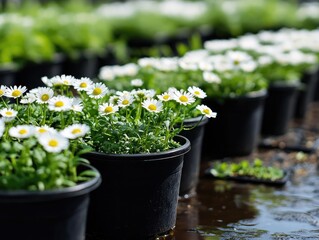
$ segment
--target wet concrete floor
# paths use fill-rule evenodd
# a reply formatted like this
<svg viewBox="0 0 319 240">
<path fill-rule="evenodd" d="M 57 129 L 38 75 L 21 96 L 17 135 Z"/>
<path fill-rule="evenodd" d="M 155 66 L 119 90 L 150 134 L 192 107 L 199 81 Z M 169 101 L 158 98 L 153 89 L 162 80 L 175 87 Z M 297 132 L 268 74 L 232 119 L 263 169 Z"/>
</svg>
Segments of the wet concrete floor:
<svg viewBox="0 0 319 240">
<path fill-rule="evenodd" d="M 179 203 L 176 227 L 173 236 L 169 239 L 180 240 L 236 240 L 271 239 L 275 240 L 306 239 L 319 239 L 319 172 L 317 161 L 319 156 L 317 151 L 310 154 L 306 154 L 299 152 L 285 152 L 281 150 L 268 150 L 256 149 L 252 155 L 247 157 L 252 159 L 256 157 L 267 159 L 269 164 L 280 166 L 290 171 L 289 179 L 285 185 L 277 186 L 261 184 L 243 183 L 207 178 L 202 174 L 196 190 L 196 195 L 187 199 L 181 199 Z M 318 103 L 312 106 L 313 110 L 309 116 L 301 122 L 294 121 L 291 126 L 305 126 L 318 129 L 319 124 L 318 111 Z M 201 168 L 202 172 L 210 166 L 213 161 L 203 161 Z"/>
</svg>

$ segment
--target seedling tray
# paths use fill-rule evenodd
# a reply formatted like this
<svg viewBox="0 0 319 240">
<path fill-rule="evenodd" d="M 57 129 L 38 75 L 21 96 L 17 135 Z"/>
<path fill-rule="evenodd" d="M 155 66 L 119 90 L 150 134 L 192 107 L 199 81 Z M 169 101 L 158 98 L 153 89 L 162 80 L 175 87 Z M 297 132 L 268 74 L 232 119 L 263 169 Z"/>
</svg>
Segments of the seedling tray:
<svg viewBox="0 0 319 240">
<path fill-rule="evenodd" d="M 292 128 L 285 134 L 281 136 L 275 136 L 277 137 L 271 136 L 262 138 L 259 144 L 259 148 L 274 149 L 280 149 L 289 152 L 295 151 L 299 151 L 307 153 L 315 153 L 319 148 L 319 140 L 318 136 L 319 136 L 318 132 L 302 128 Z"/>
<path fill-rule="evenodd" d="M 279 186 L 283 186 L 288 181 L 289 177 L 288 171 L 284 171 L 284 177 L 278 180 L 273 181 L 269 180 L 259 179 L 251 177 L 241 176 L 235 176 L 221 177 L 217 177 L 215 176 L 210 172 L 213 167 L 206 170 L 205 175 L 208 177 L 213 178 L 211 179 L 227 180 L 235 181 L 244 183 L 263 184 L 268 185 Z"/>
</svg>

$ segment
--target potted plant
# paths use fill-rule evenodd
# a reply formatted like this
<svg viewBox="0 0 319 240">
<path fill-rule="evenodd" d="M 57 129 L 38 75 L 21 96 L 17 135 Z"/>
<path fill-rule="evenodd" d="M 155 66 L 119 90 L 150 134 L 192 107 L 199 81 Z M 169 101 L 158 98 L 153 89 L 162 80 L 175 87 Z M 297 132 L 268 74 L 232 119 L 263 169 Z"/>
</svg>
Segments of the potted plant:
<svg viewBox="0 0 319 240">
<path fill-rule="evenodd" d="M 160 93 L 167 90 L 168 88 L 171 93 L 178 88 L 190 92 L 196 96 L 195 104 L 198 105 L 207 97 L 206 93 L 198 87 L 194 86 L 192 88 L 192 83 L 197 84 L 195 80 L 196 78 L 197 72 L 194 73 L 179 66 L 179 58 L 142 58 L 138 60 L 138 64 L 131 63 L 120 66 L 119 65 L 111 66 L 104 66 L 100 69 L 99 80 L 104 82 L 113 88 L 120 90 L 133 90 L 142 87 L 148 89 L 153 89 Z M 182 131 L 180 134 L 186 137 L 190 140 L 192 148 L 184 157 L 183 167 L 180 188 L 180 197 L 190 197 L 196 193 L 196 188 L 199 176 L 200 164 L 202 149 L 202 144 L 205 126 L 210 118 L 208 117 L 202 119 L 199 112 L 194 108 L 189 108 L 190 110 L 185 113 L 185 119 L 182 124 L 188 128 L 186 131 Z M 211 115 L 210 117 L 215 117 L 215 115 Z"/>
<path fill-rule="evenodd" d="M 267 92 L 267 83 L 261 74 L 257 72 L 258 65 L 250 55 L 244 52 L 227 50 L 233 46 L 233 40 L 215 40 L 210 42 L 220 50 L 223 49 L 224 53 L 214 53 L 207 42 L 205 45 L 206 49 L 193 51 L 188 52 L 182 59 L 180 63 L 184 68 L 188 68 L 192 75 L 186 75 L 198 86 L 206 92 L 208 97 L 204 99 L 203 103 L 218 112 L 219 116 L 214 123 L 208 123 L 205 129 L 204 142 L 204 155 L 213 159 L 226 157 L 246 155 L 250 154 L 254 150 L 258 138 L 263 110 L 263 105 Z"/>
<path fill-rule="evenodd" d="M 72 142 L 65 136 L 68 129 L 59 133 L 57 129 L 50 127 L 41 127 L 29 124 L 15 125 L 15 118 L 27 124 L 27 115 L 21 111 L 21 107 L 18 111 L 1 106 L 1 114 L 0 127 L 1 139 L 0 143 L 1 155 L 0 180 L 0 222 L 2 226 L 1 234 L 3 238 L 16 240 L 26 238 L 39 239 L 62 239 L 77 240 L 84 239 L 90 192 L 97 188 L 101 181 L 100 175 L 96 169 L 89 165 L 87 161 L 80 156 L 81 152 L 77 151 Z"/>
</svg>

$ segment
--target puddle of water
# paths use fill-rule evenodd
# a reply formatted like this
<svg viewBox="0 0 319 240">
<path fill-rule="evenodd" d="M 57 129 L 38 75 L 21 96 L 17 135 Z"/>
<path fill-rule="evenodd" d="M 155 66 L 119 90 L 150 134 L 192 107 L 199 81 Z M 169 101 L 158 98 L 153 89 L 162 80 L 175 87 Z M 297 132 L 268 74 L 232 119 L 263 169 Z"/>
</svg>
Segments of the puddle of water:
<svg viewBox="0 0 319 240">
<path fill-rule="evenodd" d="M 291 239 L 319 239 L 319 177 L 316 172 L 316 165 L 308 165 L 306 166 L 300 166 L 307 168 L 308 173 L 303 176 L 297 176 L 290 181 L 283 187 L 277 187 L 262 185 L 246 184 L 227 181 L 218 181 L 210 179 L 202 179 L 197 188 L 197 195 L 190 199 L 180 200 L 177 219 L 177 225 L 174 236 L 174 240 L 215 240 L 219 239 L 230 240 L 234 239 L 239 240 L 243 239 L 247 240 L 260 239 L 280 240 Z"/>
</svg>

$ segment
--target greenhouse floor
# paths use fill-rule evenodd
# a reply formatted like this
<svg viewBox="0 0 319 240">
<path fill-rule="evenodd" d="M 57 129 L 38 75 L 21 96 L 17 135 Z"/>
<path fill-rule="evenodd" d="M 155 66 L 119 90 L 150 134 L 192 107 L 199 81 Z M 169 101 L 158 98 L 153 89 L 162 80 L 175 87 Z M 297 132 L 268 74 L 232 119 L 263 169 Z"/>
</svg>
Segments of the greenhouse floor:
<svg viewBox="0 0 319 240">
<path fill-rule="evenodd" d="M 178 208 L 177 223 L 173 235 L 162 239 L 187 240 L 213 240 L 222 239 L 229 240 L 274 239 L 278 240 L 293 239 L 319 239 L 319 187 L 318 154 L 315 144 L 312 152 L 304 153 L 299 150 L 287 152 L 280 149 L 263 149 L 259 148 L 250 156 L 238 158 L 233 160 L 261 158 L 266 163 L 283 167 L 290 173 L 287 183 L 281 186 L 252 183 L 242 183 L 233 181 L 217 180 L 207 177 L 204 173 L 213 162 L 208 159 L 203 159 L 201 169 L 201 177 L 196 190 L 196 196 L 180 199 Z M 312 146 L 319 135 L 319 103 L 313 102 L 306 117 L 302 120 L 291 123 L 291 129 L 305 129 L 309 131 L 302 137 L 306 147 Z"/>
</svg>

